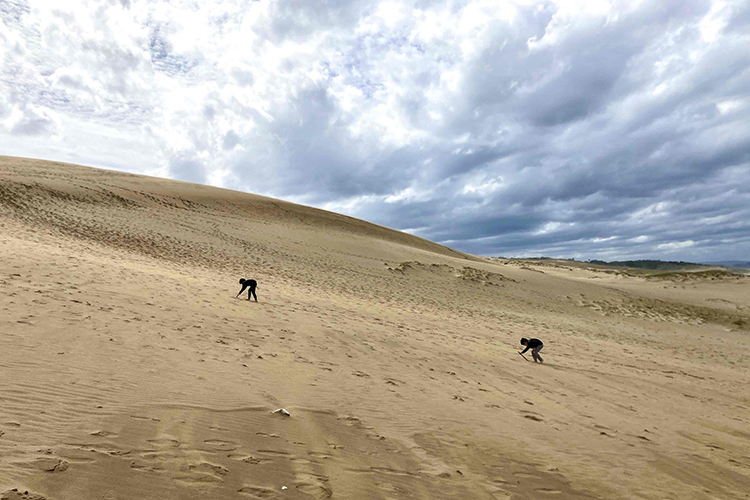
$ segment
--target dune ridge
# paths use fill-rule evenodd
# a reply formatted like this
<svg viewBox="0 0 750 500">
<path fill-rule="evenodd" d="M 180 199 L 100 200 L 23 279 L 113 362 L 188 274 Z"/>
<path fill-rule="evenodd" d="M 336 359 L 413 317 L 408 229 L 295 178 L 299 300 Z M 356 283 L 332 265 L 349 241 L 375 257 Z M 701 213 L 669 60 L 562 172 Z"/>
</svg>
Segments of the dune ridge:
<svg viewBox="0 0 750 500">
<path fill-rule="evenodd" d="M 464 254 L 417 237 L 336 214 L 255 195 L 187 183 L 36 160 L 0 157 L 0 292 L 3 314 L 0 321 L 0 498 L 458 498 L 746 498 L 750 487 L 749 376 L 750 280 L 742 275 L 719 279 L 657 279 L 555 263 L 485 258 Z M 545 365 L 529 363 L 515 353 L 520 336 L 544 339 Z M 238 277 L 257 278 L 259 302 L 235 299 Z M 270 413 L 280 406 L 290 410 L 292 417 Z"/>
</svg>

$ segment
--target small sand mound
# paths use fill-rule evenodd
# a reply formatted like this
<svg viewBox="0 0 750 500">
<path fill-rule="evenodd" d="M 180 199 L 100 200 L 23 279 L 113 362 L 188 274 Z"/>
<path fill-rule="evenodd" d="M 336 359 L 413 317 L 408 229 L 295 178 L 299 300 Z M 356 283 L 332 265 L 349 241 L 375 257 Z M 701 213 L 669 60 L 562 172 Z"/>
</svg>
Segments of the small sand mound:
<svg viewBox="0 0 750 500">
<path fill-rule="evenodd" d="M 502 282 L 516 282 L 516 280 L 507 277 L 501 274 L 467 266 L 457 269 L 451 266 L 443 264 L 433 264 L 427 265 L 417 261 L 402 262 L 394 268 L 388 267 L 389 271 L 402 274 L 422 274 L 429 273 L 433 274 L 437 277 L 450 278 L 458 278 L 465 281 L 489 285 L 498 285 Z"/>
<path fill-rule="evenodd" d="M 498 285 L 502 282 L 510 281 L 511 282 L 516 282 L 516 280 L 507 277 L 499 273 L 482 270 L 471 267 L 463 267 L 457 274 L 458 277 L 464 280 L 486 284 L 491 285 Z"/>
</svg>

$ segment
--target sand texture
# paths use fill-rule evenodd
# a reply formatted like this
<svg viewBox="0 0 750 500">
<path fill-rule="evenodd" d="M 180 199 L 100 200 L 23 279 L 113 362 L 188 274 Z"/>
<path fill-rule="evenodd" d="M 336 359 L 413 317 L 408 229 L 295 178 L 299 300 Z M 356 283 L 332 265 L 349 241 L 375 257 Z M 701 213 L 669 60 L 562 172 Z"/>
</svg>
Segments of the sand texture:
<svg viewBox="0 0 750 500">
<path fill-rule="evenodd" d="M 58 163 L 0 157 L 0 494 L 2 500 L 161 499 L 750 499 L 750 278 L 735 275 L 673 276 L 656 280 L 559 261 L 511 261 L 470 256 L 412 236 L 339 215 L 250 194 Z M 520 336 L 543 339 L 545 364 L 530 363 L 517 354 Z M 257 279 L 259 302 L 236 298 L 240 276 Z M 285 407 L 291 417 L 271 412 Z"/>
</svg>

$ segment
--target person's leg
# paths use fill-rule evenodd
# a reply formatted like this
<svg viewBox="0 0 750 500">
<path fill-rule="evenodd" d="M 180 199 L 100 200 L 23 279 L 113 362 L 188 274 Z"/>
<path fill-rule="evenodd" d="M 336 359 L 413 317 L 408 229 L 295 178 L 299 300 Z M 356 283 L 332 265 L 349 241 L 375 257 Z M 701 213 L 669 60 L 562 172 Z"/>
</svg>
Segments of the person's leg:
<svg viewBox="0 0 750 500">
<path fill-rule="evenodd" d="M 255 293 L 255 288 L 254 288 L 252 289 L 251 289 L 253 297 L 254 295 L 254 300 L 257 302 L 258 301 L 256 291 Z"/>
<path fill-rule="evenodd" d="M 543 347 L 544 346 L 540 346 L 532 350 L 532 353 L 535 361 L 539 360 L 538 361 L 543 363 L 543 359 L 542 358 L 539 354 L 539 352 Z"/>
</svg>

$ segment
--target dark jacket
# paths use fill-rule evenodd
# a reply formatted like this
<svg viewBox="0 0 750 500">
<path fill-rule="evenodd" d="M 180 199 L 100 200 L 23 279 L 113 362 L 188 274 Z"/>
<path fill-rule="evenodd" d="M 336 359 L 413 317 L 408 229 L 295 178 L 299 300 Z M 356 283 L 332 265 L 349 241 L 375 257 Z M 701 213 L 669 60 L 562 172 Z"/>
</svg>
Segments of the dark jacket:
<svg viewBox="0 0 750 500">
<path fill-rule="evenodd" d="M 534 349 L 538 347 L 542 347 L 543 346 L 543 342 L 538 339 L 532 338 L 530 339 L 529 339 L 525 349 L 521 352 L 523 353 L 527 352 L 530 349 Z"/>
<path fill-rule="evenodd" d="M 254 291 L 257 286 L 257 284 L 256 280 L 250 279 L 249 280 L 245 280 L 243 284 L 242 283 L 242 288 L 238 295 L 242 293 L 248 288 L 249 288 Z"/>
</svg>

